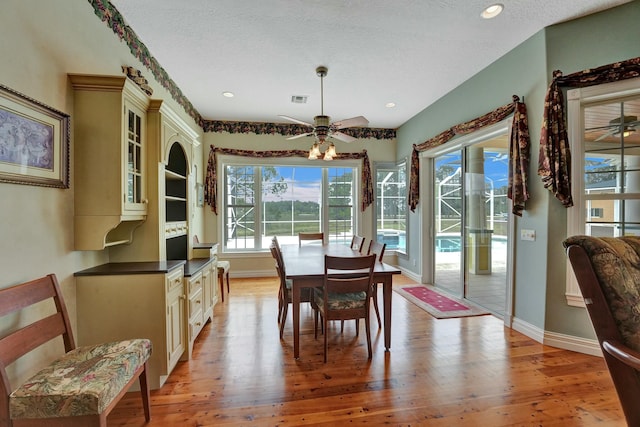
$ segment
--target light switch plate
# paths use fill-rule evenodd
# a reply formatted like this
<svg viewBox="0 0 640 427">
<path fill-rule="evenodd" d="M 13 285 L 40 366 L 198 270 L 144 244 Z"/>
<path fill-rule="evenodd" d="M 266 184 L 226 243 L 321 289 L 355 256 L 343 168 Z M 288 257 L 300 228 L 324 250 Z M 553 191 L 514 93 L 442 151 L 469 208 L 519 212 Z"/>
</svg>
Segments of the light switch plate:
<svg viewBox="0 0 640 427">
<path fill-rule="evenodd" d="M 521 240 L 531 241 L 535 241 L 535 236 L 536 238 L 535 231 L 536 230 L 527 229 L 521 229 Z"/>
</svg>

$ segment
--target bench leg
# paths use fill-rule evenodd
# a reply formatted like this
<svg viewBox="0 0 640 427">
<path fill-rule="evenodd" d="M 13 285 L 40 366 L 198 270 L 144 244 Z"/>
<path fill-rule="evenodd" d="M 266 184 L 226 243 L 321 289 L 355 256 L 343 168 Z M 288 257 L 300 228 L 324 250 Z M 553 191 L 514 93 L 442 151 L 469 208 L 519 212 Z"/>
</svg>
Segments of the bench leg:
<svg viewBox="0 0 640 427">
<path fill-rule="evenodd" d="M 228 293 L 230 292 L 229 279 L 229 271 L 228 273 L 227 271 L 226 276 L 227 291 Z"/>
<path fill-rule="evenodd" d="M 223 273 L 219 273 L 218 276 L 219 285 L 220 289 L 221 299 L 223 303 L 224 301 L 224 288 Z"/>
<path fill-rule="evenodd" d="M 147 381 L 147 370 L 148 366 L 147 362 L 145 362 L 143 370 L 139 376 L 140 388 L 143 405 L 144 412 L 146 421 L 149 422 L 151 417 L 150 412 L 150 394 Z"/>
</svg>

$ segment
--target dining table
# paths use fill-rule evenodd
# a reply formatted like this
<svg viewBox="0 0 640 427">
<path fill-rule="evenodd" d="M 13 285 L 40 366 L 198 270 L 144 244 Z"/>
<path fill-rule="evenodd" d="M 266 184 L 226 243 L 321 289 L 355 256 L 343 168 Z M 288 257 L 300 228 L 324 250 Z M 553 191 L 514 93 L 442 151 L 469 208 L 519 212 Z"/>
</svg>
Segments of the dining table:
<svg viewBox="0 0 640 427">
<path fill-rule="evenodd" d="M 294 359 L 300 359 L 300 313 L 301 293 L 302 289 L 319 287 L 323 286 L 324 270 L 324 255 L 343 257 L 356 257 L 366 255 L 343 244 L 331 243 L 323 244 L 282 245 L 281 250 L 285 266 L 286 278 L 292 281 L 292 314 L 294 342 Z M 400 274 L 401 270 L 395 267 L 377 260 L 375 264 L 373 278 L 374 283 L 383 283 L 383 320 L 385 349 L 389 352 L 391 345 L 391 325 L 392 279 L 393 275 Z"/>
</svg>

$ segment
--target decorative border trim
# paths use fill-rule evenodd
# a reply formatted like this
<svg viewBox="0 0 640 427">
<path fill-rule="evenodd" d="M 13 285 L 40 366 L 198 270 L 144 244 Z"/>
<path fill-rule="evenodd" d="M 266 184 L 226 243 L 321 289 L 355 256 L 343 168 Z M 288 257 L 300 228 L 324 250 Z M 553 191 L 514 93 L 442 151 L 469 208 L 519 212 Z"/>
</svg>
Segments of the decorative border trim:
<svg viewBox="0 0 640 427">
<path fill-rule="evenodd" d="M 161 84 L 170 94 L 173 99 L 184 108 L 185 112 L 194 119 L 197 124 L 206 132 L 252 133 L 259 134 L 278 134 L 286 136 L 299 134 L 308 131 L 307 127 L 296 125 L 269 123 L 219 121 L 205 120 L 186 97 L 155 58 L 151 54 L 147 47 L 140 41 L 132 28 L 128 25 L 118 10 L 107 0 L 88 0 L 97 16 L 110 27 L 120 40 L 125 42 L 129 48 L 132 55 L 143 63 L 152 74 L 157 82 Z M 356 138 L 392 139 L 396 137 L 396 129 L 370 128 L 353 128 L 340 131 Z"/>
<path fill-rule="evenodd" d="M 296 124 L 288 124 L 256 122 L 219 121 L 209 120 L 203 120 L 203 130 L 206 132 L 215 132 L 219 133 L 226 132 L 233 134 L 252 133 L 259 135 L 277 134 L 285 136 L 293 136 L 310 131 L 309 127 Z M 356 138 L 393 139 L 397 136 L 395 129 L 373 128 L 347 128 L 339 131 Z"/>
<path fill-rule="evenodd" d="M 147 69 L 149 69 L 154 77 L 164 88 L 168 90 L 174 100 L 180 104 L 185 110 L 196 122 L 201 127 L 204 120 L 199 113 L 191 103 L 184 95 L 168 74 L 158 62 L 151 54 L 148 49 L 139 39 L 131 27 L 127 25 L 119 11 L 111 4 L 109 0 L 88 0 L 94 9 L 95 14 L 104 22 L 105 22 L 120 39 L 126 43 L 129 48 L 132 55 L 143 63 Z"/>
</svg>

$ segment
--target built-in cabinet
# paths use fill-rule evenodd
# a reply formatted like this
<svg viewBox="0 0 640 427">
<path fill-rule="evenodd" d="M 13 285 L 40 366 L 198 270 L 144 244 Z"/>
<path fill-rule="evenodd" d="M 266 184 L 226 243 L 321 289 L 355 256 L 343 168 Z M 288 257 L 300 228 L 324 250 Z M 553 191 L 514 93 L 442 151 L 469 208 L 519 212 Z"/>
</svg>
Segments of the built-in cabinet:
<svg viewBox="0 0 640 427">
<path fill-rule="evenodd" d="M 111 262 L 76 273 L 78 317 L 78 344 L 85 345 L 111 340 L 139 337 L 151 338 L 154 348 L 149 365 L 149 384 L 153 389 L 161 387 L 178 361 L 191 358 L 195 341 L 205 324 L 213 315 L 213 307 L 218 301 L 214 278 L 217 266 L 217 257 L 207 253 L 193 260 L 189 226 L 194 202 L 195 174 L 191 172 L 195 149 L 199 146 L 198 134 L 162 100 L 150 98 L 125 76 L 68 75 L 74 90 L 75 218 L 75 246 L 77 250 L 107 250 Z"/>
<path fill-rule="evenodd" d="M 74 115 L 73 119 L 74 143 L 74 206 L 75 250 L 97 250 L 133 241 L 133 231 L 146 219 L 148 205 L 146 190 L 146 154 L 148 141 L 146 137 L 148 96 L 124 76 L 103 76 L 70 74 L 69 78 L 74 90 Z"/>
<path fill-rule="evenodd" d="M 191 357 L 194 343 L 196 338 L 204 325 L 204 317 L 203 313 L 204 305 L 204 299 L 203 276 L 202 272 L 198 272 L 193 276 L 186 279 L 186 285 L 188 293 L 188 346 L 187 350 L 189 360 Z"/>
<path fill-rule="evenodd" d="M 148 381 L 151 388 L 156 389 L 162 386 L 178 361 L 182 358 L 186 348 L 186 317 L 184 299 L 184 261 L 161 263 L 126 263 L 106 264 L 76 273 L 76 291 L 78 324 L 77 329 L 77 340 L 79 345 L 89 345 L 116 340 L 135 338 L 147 338 L 152 341 L 153 349 L 148 366 Z"/>
<path fill-rule="evenodd" d="M 181 358 L 186 348 L 186 334 L 185 317 L 184 294 L 184 272 L 180 268 L 166 277 L 167 293 L 167 318 L 166 327 L 167 353 L 169 373 Z"/>
<path fill-rule="evenodd" d="M 168 160 L 165 170 L 165 181 L 164 179 L 165 193 L 164 202 L 166 215 L 165 228 L 166 259 L 187 259 L 188 255 L 188 203 L 188 163 L 182 147 L 177 141 L 170 147 Z"/>
</svg>

